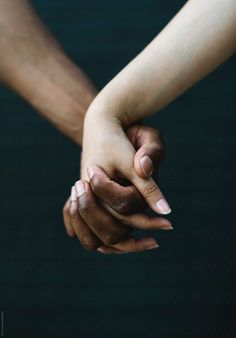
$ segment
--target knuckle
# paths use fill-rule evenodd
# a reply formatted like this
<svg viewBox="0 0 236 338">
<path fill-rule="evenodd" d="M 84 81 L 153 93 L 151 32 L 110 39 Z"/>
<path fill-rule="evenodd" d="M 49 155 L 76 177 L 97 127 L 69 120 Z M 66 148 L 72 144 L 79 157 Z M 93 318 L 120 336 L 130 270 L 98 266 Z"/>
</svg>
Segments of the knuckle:
<svg viewBox="0 0 236 338">
<path fill-rule="evenodd" d="M 129 215 L 141 209 L 143 205 L 143 200 L 140 194 L 135 191 L 130 191 L 126 196 L 124 199 L 120 200 L 116 203 L 116 208 L 114 208 L 119 214 L 124 215 Z"/>
<path fill-rule="evenodd" d="M 78 207 L 80 213 L 84 215 L 90 214 L 89 213 L 91 209 L 90 210 L 90 206 L 89 203 L 85 202 L 83 203 L 82 203 L 79 205 L 79 209 Z"/>
<path fill-rule="evenodd" d="M 156 188 L 155 184 L 148 184 L 143 188 L 142 192 L 145 197 L 151 198 L 155 196 L 156 196 L 157 190 L 157 186 Z"/>
<path fill-rule="evenodd" d="M 117 212 L 122 214 L 126 214 L 130 212 L 131 204 L 130 206 L 130 201 L 128 200 L 124 201 L 117 201 L 116 204 L 116 210 Z"/>
<path fill-rule="evenodd" d="M 94 174 L 91 180 L 90 181 L 91 186 L 92 186 L 94 191 L 97 192 L 95 191 L 100 191 L 101 187 L 102 187 L 101 180 L 98 175 Z"/>
<path fill-rule="evenodd" d="M 84 192 L 83 198 L 81 198 L 77 199 L 78 203 L 78 209 L 80 214 L 86 216 L 90 214 L 92 210 L 94 211 L 96 207 L 97 206 L 95 201 L 93 200 L 92 195 L 91 197 L 88 193 L 87 196 Z"/>
<path fill-rule="evenodd" d="M 110 246 L 116 244 L 119 240 L 119 239 L 116 234 L 115 234 L 111 232 L 106 232 L 103 236 L 103 241 L 106 245 Z"/>
</svg>

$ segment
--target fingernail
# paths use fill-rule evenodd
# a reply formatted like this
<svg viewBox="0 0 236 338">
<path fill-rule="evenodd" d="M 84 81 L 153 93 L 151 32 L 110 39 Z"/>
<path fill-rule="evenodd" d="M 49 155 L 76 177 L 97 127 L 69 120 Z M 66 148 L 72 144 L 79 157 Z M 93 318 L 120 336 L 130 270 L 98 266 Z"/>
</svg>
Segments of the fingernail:
<svg viewBox="0 0 236 338">
<path fill-rule="evenodd" d="M 162 199 L 159 200 L 156 204 L 156 208 L 158 212 L 158 213 L 166 215 L 170 213 L 171 211 L 170 207 L 166 200 L 162 198 Z"/>
<path fill-rule="evenodd" d="M 151 238 L 150 239 L 146 241 L 146 250 L 150 250 L 158 248 L 159 246 L 156 241 L 155 239 Z"/>
<path fill-rule="evenodd" d="M 147 247 L 146 250 L 152 250 L 157 248 L 160 246 L 156 243 L 154 244 L 153 244 Z"/>
<path fill-rule="evenodd" d="M 81 197 L 85 192 L 85 186 L 83 182 L 84 181 L 79 180 L 81 181 L 77 181 L 75 185 L 76 195 L 77 197 Z"/>
<path fill-rule="evenodd" d="M 140 160 L 140 165 L 144 173 L 147 177 L 150 177 L 153 171 L 153 163 L 151 159 L 148 155 L 144 155 Z"/>
<path fill-rule="evenodd" d="M 173 230 L 173 227 L 171 226 L 167 226 L 162 228 L 164 230 Z"/>
<path fill-rule="evenodd" d="M 91 180 L 95 172 L 94 171 L 93 167 L 91 166 L 90 165 L 87 169 L 87 172 L 90 179 Z"/>
<path fill-rule="evenodd" d="M 104 248 L 99 248 L 101 247 L 97 248 L 97 251 L 101 253 L 105 253 L 106 252 L 102 249 Z"/>
<path fill-rule="evenodd" d="M 77 200 L 75 186 L 72 186 L 71 191 L 70 201 L 72 202 Z"/>
</svg>

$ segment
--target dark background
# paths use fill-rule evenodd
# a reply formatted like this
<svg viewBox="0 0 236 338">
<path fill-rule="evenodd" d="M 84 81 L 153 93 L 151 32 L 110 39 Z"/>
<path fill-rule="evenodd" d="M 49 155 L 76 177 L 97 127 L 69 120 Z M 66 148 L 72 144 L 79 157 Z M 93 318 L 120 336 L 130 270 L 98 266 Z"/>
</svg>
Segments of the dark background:
<svg viewBox="0 0 236 338">
<path fill-rule="evenodd" d="M 69 193 L 72 184 L 78 176 L 80 154 L 78 148 L 54 129 L 20 98 L 4 88 L 0 88 L 0 137 L 1 157 L 0 161 L 1 283 L 1 309 L 4 313 L 5 337 L 130 338 L 182 338 L 227 337 L 235 322 L 236 286 L 235 261 L 236 256 L 235 235 L 235 218 L 236 199 L 235 190 L 236 164 L 234 158 L 236 142 L 235 129 L 235 76 L 236 64 L 234 57 L 215 72 L 147 122 L 162 129 L 168 154 L 160 173 L 160 185 L 171 204 L 173 212 L 170 218 L 173 222 L 175 231 L 155 234 L 160 244 L 160 249 L 136 255 L 108 256 L 83 251 L 76 239 L 69 239 L 65 234 L 61 214 L 61 209 Z M 186 1 L 169 0 L 149 1 L 34 0 L 34 4 L 45 21 L 61 42 L 71 58 L 85 70 L 100 89 L 157 34 Z"/>
</svg>

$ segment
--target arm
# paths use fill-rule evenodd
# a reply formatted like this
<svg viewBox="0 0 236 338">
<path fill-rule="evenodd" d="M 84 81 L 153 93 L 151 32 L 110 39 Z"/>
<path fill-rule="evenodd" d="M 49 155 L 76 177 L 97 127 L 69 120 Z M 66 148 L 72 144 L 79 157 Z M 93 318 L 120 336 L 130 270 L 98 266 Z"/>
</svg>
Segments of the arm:
<svg viewBox="0 0 236 338">
<path fill-rule="evenodd" d="M 155 182 L 150 177 L 147 181 L 138 177 L 134 169 L 135 157 L 135 150 L 125 135 L 125 128 L 136 121 L 159 110 L 171 102 L 179 95 L 214 69 L 234 53 L 236 46 L 236 0 L 221 1 L 217 0 L 189 0 L 176 16 L 154 40 L 125 68 L 109 83 L 95 99 L 90 107 L 86 116 L 84 129 L 82 178 L 88 179 L 90 167 L 95 164 L 101 166 L 112 178 L 118 172 L 131 181 L 133 185 L 137 188 L 151 208 L 158 213 L 166 214 L 170 212 L 169 206 Z"/>
<path fill-rule="evenodd" d="M 21 95 L 45 117 L 66 135 L 78 144 L 81 144 L 84 119 L 85 113 L 96 94 L 96 90 L 87 77 L 76 65 L 71 62 L 55 39 L 47 29 L 27 0 L 0 0 L 0 81 Z M 102 235 L 100 240 L 90 228 L 92 225 L 95 230 L 101 225 L 98 216 L 104 217 L 104 231 L 110 228 L 110 221 L 118 223 L 106 210 L 94 205 L 94 197 L 88 185 L 88 193 L 82 197 L 86 199 L 83 204 L 88 210 L 92 205 L 92 218 L 82 221 L 78 210 L 67 201 L 63 210 L 66 229 L 70 236 L 76 234 L 84 247 L 91 250 L 104 244 Z M 110 180 L 104 175 L 92 185 L 95 192 L 98 184 L 100 198 L 106 199 L 111 208 L 123 213 L 123 209 L 119 207 L 126 204 L 126 211 L 133 212 L 132 208 L 135 203 L 144 205 L 140 196 L 134 187 L 124 188 L 110 181 L 105 187 L 100 188 L 104 181 Z M 140 136 L 144 138 L 138 145 L 139 152 L 137 159 L 149 154 L 149 161 L 143 161 L 143 169 L 137 160 L 137 170 L 141 176 L 152 172 L 152 165 L 150 159 L 158 159 L 160 139 L 158 135 L 153 134 L 153 130 L 147 130 L 143 127 L 138 127 Z M 141 213 L 138 218 L 135 214 L 130 220 L 133 227 L 149 227 L 157 229 L 168 229 L 171 223 L 163 219 L 149 219 Z M 128 250 L 142 250 L 156 243 L 152 238 L 148 240 L 129 244 L 118 248 Z M 120 222 L 115 232 L 108 235 L 113 242 L 117 242 L 131 231 Z M 137 134 L 134 127 L 129 133 Z M 132 142 L 136 142 L 135 137 Z"/>
<path fill-rule="evenodd" d="M 22 96 L 46 118 L 65 134 L 78 144 L 81 144 L 84 117 L 85 113 L 96 94 L 96 90 L 90 81 L 80 69 L 67 57 L 59 44 L 44 25 L 28 0 L 0 0 L 0 81 L 15 91 Z"/>
<path fill-rule="evenodd" d="M 160 110 L 222 63 L 234 53 L 236 49 L 236 0 L 189 0 L 181 10 L 156 38 L 124 69 L 105 87 L 94 103 L 96 107 L 96 113 L 117 117 L 124 125 L 128 125 L 151 114 Z M 105 109 L 112 106 L 112 109 Z"/>
</svg>

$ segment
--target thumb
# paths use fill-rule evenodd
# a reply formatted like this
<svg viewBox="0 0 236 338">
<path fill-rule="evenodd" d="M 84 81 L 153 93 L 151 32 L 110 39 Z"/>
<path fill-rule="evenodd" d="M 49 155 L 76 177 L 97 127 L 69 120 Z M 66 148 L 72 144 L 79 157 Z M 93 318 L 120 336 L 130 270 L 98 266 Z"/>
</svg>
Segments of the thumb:
<svg viewBox="0 0 236 338">
<path fill-rule="evenodd" d="M 157 145 L 156 143 L 148 143 L 144 145 L 135 153 L 134 160 L 134 167 L 136 172 L 138 176 L 145 179 L 149 177 L 155 172 L 158 170 L 160 164 L 164 157 L 164 149 L 160 149 Z"/>
<path fill-rule="evenodd" d="M 134 167 L 136 172 L 138 176 L 145 179 L 151 176 L 154 170 L 153 162 L 151 156 L 147 154 L 147 152 L 142 148 L 136 152 L 134 159 Z"/>
<path fill-rule="evenodd" d="M 144 126 L 140 126 L 135 136 L 136 138 L 136 147 L 137 151 L 134 158 L 134 167 L 137 174 L 139 176 L 142 178 L 146 178 L 151 176 L 153 172 L 157 170 L 161 162 L 164 158 L 164 153 L 165 153 L 163 140 L 161 136 L 160 131 L 156 129 Z"/>
<path fill-rule="evenodd" d="M 158 186 L 152 178 L 144 179 L 140 178 L 136 173 L 133 173 L 132 177 L 130 179 L 133 184 L 137 189 L 143 197 L 146 202 L 150 207 L 152 209 L 156 212 L 163 215 L 169 214 L 171 211 L 171 209 L 169 205 Z"/>
</svg>

